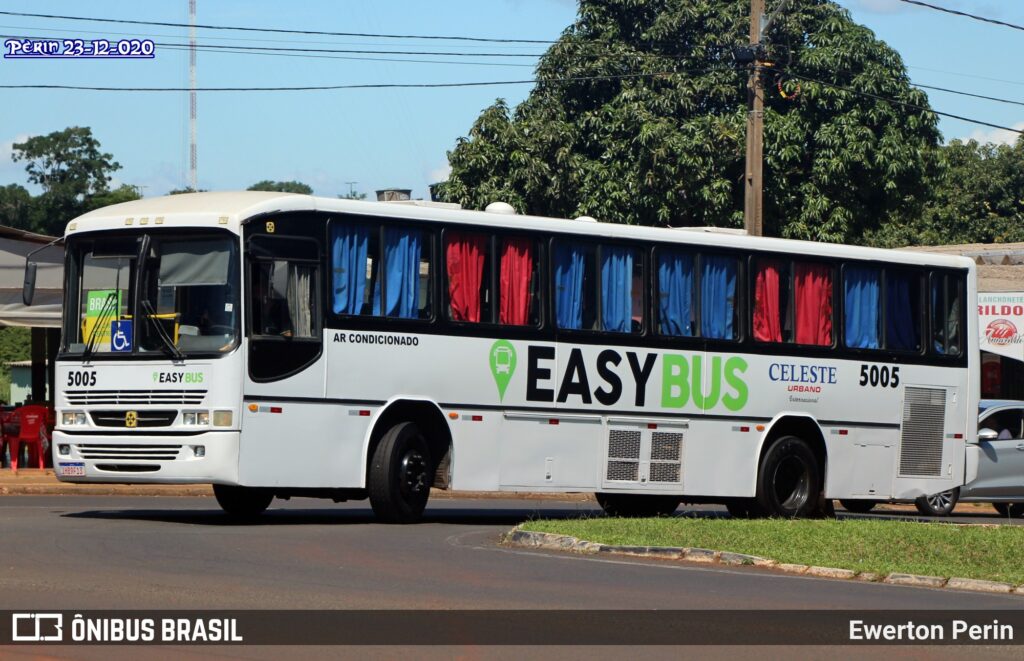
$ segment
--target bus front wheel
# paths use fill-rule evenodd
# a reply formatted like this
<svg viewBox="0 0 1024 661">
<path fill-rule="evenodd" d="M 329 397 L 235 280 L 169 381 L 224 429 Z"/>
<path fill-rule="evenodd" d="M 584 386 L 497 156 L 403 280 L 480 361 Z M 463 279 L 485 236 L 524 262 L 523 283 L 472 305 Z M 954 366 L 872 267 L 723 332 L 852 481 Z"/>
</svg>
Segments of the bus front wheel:
<svg viewBox="0 0 1024 661">
<path fill-rule="evenodd" d="M 225 513 L 237 517 L 255 517 L 264 512 L 273 500 L 273 493 L 262 489 L 248 487 L 214 484 L 213 489 L 216 500 Z"/>
<path fill-rule="evenodd" d="M 800 518 L 811 517 L 819 514 L 819 497 L 822 486 L 818 461 L 808 444 L 797 436 L 783 436 L 773 443 L 763 458 L 758 475 L 756 497 L 758 505 L 768 516 L 786 518 Z"/>
<path fill-rule="evenodd" d="M 594 495 L 598 503 L 607 515 L 615 517 L 633 518 L 646 517 L 668 516 L 675 512 L 681 502 L 681 497 L 643 494 L 618 494 L 599 492 Z"/>
<path fill-rule="evenodd" d="M 368 478 L 370 504 L 375 514 L 382 521 L 392 523 L 412 523 L 420 519 L 427 503 L 433 479 L 433 470 L 428 443 L 414 422 L 403 422 L 392 427 L 386 432 L 374 451 Z"/>
</svg>

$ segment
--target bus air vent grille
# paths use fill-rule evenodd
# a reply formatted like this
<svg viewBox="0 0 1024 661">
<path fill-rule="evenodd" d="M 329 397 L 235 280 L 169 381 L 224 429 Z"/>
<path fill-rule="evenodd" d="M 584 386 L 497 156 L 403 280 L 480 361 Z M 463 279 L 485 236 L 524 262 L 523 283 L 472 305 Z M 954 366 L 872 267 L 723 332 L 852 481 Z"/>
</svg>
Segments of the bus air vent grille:
<svg viewBox="0 0 1024 661">
<path fill-rule="evenodd" d="M 186 404 L 197 405 L 202 403 L 208 390 L 188 389 L 190 390 L 71 390 L 65 391 L 65 396 L 69 404 L 74 406 L 95 405 L 143 405 L 148 404 L 179 405 Z"/>
<path fill-rule="evenodd" d="M 681 462 L 683 434 L 666 432 L 653 432 L 651 440 L 650 473 L 650 481 L 662 483 L 677 483 L 681 481 Z"/>
<path fill-rule="evenodd" d="M 641 433 L 637 431 L 613 429 L 609 434 L 609 447 L 608 454 L 609 458 L 639 460 L 640 456 L 641 437 Z"/>
<path fill-rule="evenodd" d="M 617 481 L 629 481 L 634 482 L 639 479 L 639 463 L 641 447 L 641 435 L 640 431 L 614 429 L 609 431 L 608 457 L 606 475 L 606 479 Z"/>
<path fill-rule="evenodd" d="M 905 390 L 905 398 L 902 422 L 899 472 L 901 476 L 941 477 L 946 395 L 946 389 L 934 388 L 912 387 L 908 386 Z"/>
<path fill-rule="evenodd" d="M 83 458 L 120 461 L 125 460 L 161 461 L 176 460 L 182 445 L 120 445 L 98 444 L 81 444 L 76 447 Z"/>
</svg>

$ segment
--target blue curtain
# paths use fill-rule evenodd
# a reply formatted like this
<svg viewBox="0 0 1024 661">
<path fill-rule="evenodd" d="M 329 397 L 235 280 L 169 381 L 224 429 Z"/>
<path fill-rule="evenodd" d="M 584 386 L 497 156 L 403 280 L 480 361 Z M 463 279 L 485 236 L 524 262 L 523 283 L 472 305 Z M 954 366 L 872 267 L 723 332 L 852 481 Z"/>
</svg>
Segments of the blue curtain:
<svg viewBox="0 0 1024 661">
<path fill-rule="evenodd" d="M 660 332 L 665 335 L 678 336 L 693 336 L 692 322 L 693 286 L 693 257 L 686 253 L 659 251 L 658 277 L 659 289 L 659 308 Z"/>
<path fill-rule="evenodd" d="M 701 288 L 701 328 L 703 337 L 715 339 L 731 339 L 735 338 L 734 318 L 736 287 L 737 263 L 735 258 L 720 256 L 704 256 L 703 261 Z"/>
<path fill-rule="evenodd" d="M 901 350 L 917 350 L 919 346 L 915 321 L 915 316 L 919 311 L 911 305 L 911 281 L 909 276 L 894 273 L 890 271 L 887 278 L 886 315 L 886 348 Z"/>
<path fill-rule="evenodd" d="M 844 271 L 845 311 L 845 342 L 847 347 L 876 349 L 880 347 L 880 326 L 879 322 L 880 302 L 880 274 L 878 269 L 849 267 Z"/>
<path fill-rule="evenodd" d="M 331 231 L 333 312 L 337 314 L 360 315 L 365 293 L 365 288 L 369 229 L 364 226 L 351 226 L 334 224 Z"/>
<path fill-rule="evenodd" d="M 634 251 L 627 248 L 608 246 L 603 246 L 601 250 L 602 258 L 602 314 L 603 330 L 613 332 L 632 332 L 632 287 L 634 259 Z"/>
<path fill-rule="evenodd" d="M 384 234 L 384 276 L 386 283 L 386 316 L 405 318 L 418 318 L 418 308 L 419 269 L 421 249 L 421 233 L 415 230 L 386 228 Z M 380 284 L 379 279 L 374 288 L 374 315 L 380 316 Z"/>
<path fill-rule="evenodd" d="M 583 248 L 558 242 L 555 247 L 554 255 L 555 269 L 555 307 L 556 321 L 559 328 L 570 329 L 582 329 L 583 309 L 583 279 L 585 267 L 585 252 Z"/>
</svg>

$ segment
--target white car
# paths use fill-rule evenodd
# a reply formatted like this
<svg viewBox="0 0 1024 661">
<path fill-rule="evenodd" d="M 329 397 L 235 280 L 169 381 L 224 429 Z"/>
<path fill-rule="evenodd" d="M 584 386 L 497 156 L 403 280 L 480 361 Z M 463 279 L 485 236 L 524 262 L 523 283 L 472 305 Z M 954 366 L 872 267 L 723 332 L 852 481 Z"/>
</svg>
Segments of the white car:
<svg viewBox="0 0 1024 661">
<path fill-rule="evenodd" d="M 915 502 L 918 511 L 925 515 L 944 516 L 952 512 L 958 502 L 990 502 L 1000 515 L 1007 517 L 1024 517 L 1024 401 L 1010 400 L 982 400 L 980 404 L 978 442 L 977 448 L 968 450 L 978 452 L 978 476 L 971 482 L 959 488 L 919 498 Z M 852 512 L 868 512 L 878 501 L 842 500 L 843 507 Z"/>
</svg>

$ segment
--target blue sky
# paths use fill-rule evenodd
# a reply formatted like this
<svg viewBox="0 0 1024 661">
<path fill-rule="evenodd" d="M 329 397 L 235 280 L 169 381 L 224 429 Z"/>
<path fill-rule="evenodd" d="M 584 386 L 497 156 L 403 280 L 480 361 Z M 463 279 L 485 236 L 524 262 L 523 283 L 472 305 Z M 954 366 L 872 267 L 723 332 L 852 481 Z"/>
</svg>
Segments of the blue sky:
<svg viewBox="0 0 1024 661">
<path fill-rule="evenodd" d="M 311 184 L 317 194 L 332 196 L 353 188 L 370 196 L 380 187 L 411 187 L 415 197 L 427 197 L 427 185 L 446 176 L 446 153 L 468 130 L 480 111 L 501 96 L 516 105 L 529 93 L 529 84 L 490 87 L 255 93 L 199 93 L 199 187 L 222 191 L 243 188 L 261 179 L 298 180 Z M 186 93 L 121 93 L 82 91 L 5 90 L 0 113 L 0 184 L 26 183 L 22 165 L 10 161 L 11 143 L 74 125 L 90 126 L 104 148 L 122 164 L 116 181 L 139 185 L 146 196 L 159 195 L 188 183 L 188 101 Z M 345 32 L 475 36 L 553 40 L 575 19 L 575 0 L 367 0 L 361 1 L 197 0 L 199 23 Z M 1024 101 L 1024 74 L 1016 71 L 1024 33 L 907 5 L 899 0 L 839 0 L 852 16 L 901 53 L 915 82 Z M 444 57 L 459 64 L 254 55 L 202 53 L 197 56 L 199 86 L 284 86 L 378 83 L 425 83 L 516 80 L 533 77 L 529 58 Z M 187 52 L 158 47 L 154 60 L 1 60 L 0 79 L 6 84 L 33 83 L 181 87 L 188 85 Z M 344 49 L 540 53 L 543 45 L 509 45 L 199 31 L 198 43 Z M 187 0 L 90 0 L 5 0 L 2 10 L 152 21 L 187 22 Z M 0 34 L 82 39 L 144 37 L 167 43 L 187 42 L 187 29 L 0 16 Z M 933 108 L 1024 129 L 1024 108 L 930 91 Z M 1024 3 L 1011 0 L 930 0 L 938 4 L 1024 25 Z M 1015 135 L 944 118 L 940 124 L 945 138 L 1011 141 Z M 382 55 L 351 55 L 355 58 L 389 58 Z M 390 59 L 430 59 L 395 55 Z"/>
</svg>

